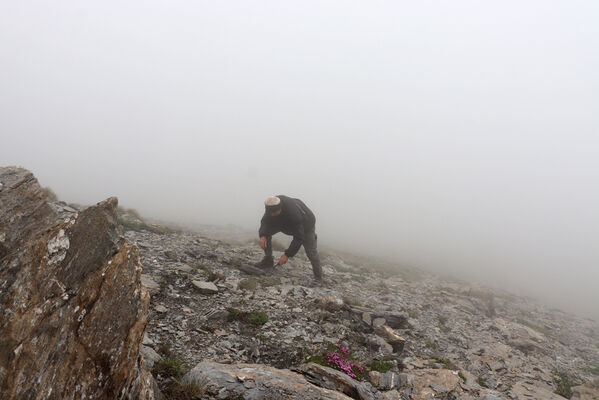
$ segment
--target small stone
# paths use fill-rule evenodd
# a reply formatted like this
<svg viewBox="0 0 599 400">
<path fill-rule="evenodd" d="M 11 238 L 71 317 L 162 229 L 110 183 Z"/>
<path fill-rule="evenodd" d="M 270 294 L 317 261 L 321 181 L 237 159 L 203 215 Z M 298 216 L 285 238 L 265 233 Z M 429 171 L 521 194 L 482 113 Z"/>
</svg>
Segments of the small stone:
<svg viewBox="0 0 599 400">
<path fill-rule="evenodd" d="M 181 272 L 188 273 L 193 271 L 193 268 L 188 265 L 184 264 L 176 267 L 176 270 Z"/>
<path fill-rule="evenodd" d="M 380 387 L 379 386 L 381 382 L 381 373 L 377 371 L 370 371 L 368 375 L 369 375 L 370 381 L 371 382 L 373 386 L 378 387 Z"/>
<path fill-rule="evenodd" d="M 381 375 L 379 386 L 378 384 L 379 389 L 385 390 L 389 390 L 393 389 L 398 386 L 398 382 L 399 382 L 398 376 L 395 372 L 389 371 Z"/>
<path fill-rule="evenodd" d="M 142 274 L 141 277 L 141 284 L 147 289 L 151 296 L 152 295 L 158 293 L 160 289 L 160 286 L 153 280 L 151 276 L 146 274 Z"/>
<path fill-rule="evenodd" d="M 144 359 L 148 368 L 148 369 L 152 369 L 153 366 L 156 361 L 160 360 L 161 356 L 154 350 L 150 347 L 148 347 L 144 345 L 143 344 L 140 348 L 140 353 L 141 355 Z"/>
<path fill-rule="evenodd" d="M 143 339 L 142 344 L 147 346 L 151 346 L 155 344 L 153 340 L 145 333 Z"/>
<path fill-rule="evenodd" d="M 398 376 L 398 383 L 400 387 L 412 387 L 414 383 L 415 376 L 411 374 L 404 373 L 400 373 Z"/>
<path fill-rule="evenodd" d="M 362 315 L 362 319 L 366 324 L 371 325 L 372 322 L 371 313 L 367 312 L 363 312 Z"/>
<path fill-rule="evenodd" d="M 206 294 L 213 294 L 218 293 L 219 290 L 213 282 L 199 281 L 194 280 L 192 282 L 195 287 L 199 289 L 201 293 Z"/>
<path fill-rule="evenodd" d="M 372 323 L 372 324 L 375 328 L 384 325 L 386 322 L 387 321 L 383 318 L 375 318 Z"/>
<path fill-rule="evenodd" d="M 399 353 L 403 351 L 405 340 L 404 338 L 396 334 L 393 329 L 387 326 L 384 325 L 375 327 L 375 332 L 378 336 L 382 337 L 385 341 L 391 345 L 394 353 Z"/>
<path fill-rule="evenodd" d="M 165 306 L 161 305 L 157 305 L 156 307 L 155 305 L 155 310 L 160 313 L 164 313 L 168 311 L 168 310 Z"/>
</svg>

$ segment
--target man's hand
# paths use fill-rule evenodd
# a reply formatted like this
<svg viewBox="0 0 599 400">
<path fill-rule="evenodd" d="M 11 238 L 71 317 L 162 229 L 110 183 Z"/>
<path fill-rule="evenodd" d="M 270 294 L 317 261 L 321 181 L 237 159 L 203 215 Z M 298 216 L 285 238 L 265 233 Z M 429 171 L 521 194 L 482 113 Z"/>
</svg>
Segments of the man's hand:
<svg viewBox="0 0 599 400">
<path fill-rule="evenodd" d="M 265 249 L 267 245 L 267 237 L 263 236 L 260 239 L 260 247 L 263 249 Z"/>
<path fill-rule="evenodd" d="M 284 265 L 288 260 L 288 256 L 284 254 L 280 257 L 280 258 L 278 262 L 279 265 Z"/>
</svg>

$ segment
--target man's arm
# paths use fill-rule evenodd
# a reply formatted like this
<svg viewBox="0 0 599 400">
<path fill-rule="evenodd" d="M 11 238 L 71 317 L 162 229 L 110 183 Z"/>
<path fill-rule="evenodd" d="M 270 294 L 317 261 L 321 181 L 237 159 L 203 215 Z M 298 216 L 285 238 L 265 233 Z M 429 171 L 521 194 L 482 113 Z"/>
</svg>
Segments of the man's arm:
<svg viewBox="0 0 599 400">
<path fill-rule="evenodd" d="M 290 258 L 296 255 L 302 245 L 304 241 L 304 230 L 303 223 L 298 223 L 294 228 L 293 239 L 288 248 L 285 252 L 285 255 Z"/>
<path fill-rule="evenodd" d="M 271 236 L 271 234 L 269 232 L 270 230 L 266 221 L 266 215 L 264 215 L 261 220 L 261 222 L 259 230 L 259 237 Z"/>
</svg>

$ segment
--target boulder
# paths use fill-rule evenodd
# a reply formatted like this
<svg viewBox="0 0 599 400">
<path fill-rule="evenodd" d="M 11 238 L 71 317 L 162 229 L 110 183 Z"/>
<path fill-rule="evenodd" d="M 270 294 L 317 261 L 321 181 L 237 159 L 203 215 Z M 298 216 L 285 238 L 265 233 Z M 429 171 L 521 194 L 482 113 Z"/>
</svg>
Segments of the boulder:
<svg viewBox="0 0 599 400">
<path fill-rule="evenodd" d="M 394 330 L 387 326 L 383 325 L 375 327 L 375 333 L 382 338 L 388 343 L 392 346 L 393 353 L 402 353 L 405 343 L 405 339 L 394 332 Z"/>
<path fill-rule="evenodd" d="M 358 316 L 359 320 L 363 321 L 364 313 L 368 313 L 368 319 L 373 326 L 379 326 L 386 325 L 393 329 L 410 329 L 409 316 L 406 312 L 400 311 L 402 312 L 379 310 L 372 310 L 364 307 L 356 306 L 351 306 L 351 312 Z"/>
<path fill-rule="evenodd" d="M 550 390 L 545 388 L 534 385 L 525 381 L 515 383 L 509 392 L 514 398 L 519 399 L 532 399 L 555 400 L 563 400 L 563 397 L 554 393 Z"/>
<path fill-rule="evenodd" d="M 346 374 L 340 371 L 314 363 L 302 364 L 298 369 L 306 378 L 310 382 L 318 386 L 329 389 L 339 391 L 349 396 L 354 399 L 363 400 L 368 400 L 377 399 L 375 392 L 370 384 L 357 381 Z"/>
<path fill-rule="evenodd" d="M 583 385 L 572 387 L 573 397 L 572 395 L 571 400 L 599 400 L 599 378 L 595 380 L 587 383 Z"/>
<path fill-rule="evenodd" d="M 400 374 L 399 379 L 400 390 L 412 399 L 447 398 L 463 398 L 463 391 L 460 385 L 461 380 L 456 371 L 444 369 L 424 369 L 420 370 L 414 370 L 407 374 Z"/>
<path fill-rule="evenodd" d="M 153 399 L 157 395 L 152 377 L 145 369 L 145 363 L 138 355 L 146 324 L 149 296 L 140 281 L 141 268 L 139 252 L 135 245 L 119 237 L 116 227 L 117 198 L 111 198 L 61 221 L 54 209 L 48 205 L 45 195 L 34 176 L 23 168 L 1 167 L 0 180 L 3 186 L 0 192 L 0 313 L 3 317 L 0 321 L 0 396 L 3 400 L 22 399 L 79 399 L 83 398 L 106 399 Z"/>
<path fill-rule="evenodd" d="M 290 399 L 317 400 L 348 400 L 351 398 L 336 391 L 315 386 L 307 381 L 302 375 L 288 370 L 283 370 L 268 366 L 256 364 L 221 364 L 213 362 L 201 362 L 185 375 L 182 382 L 194 381 L 198 382 L 207 389 L 208 393 L 216 398 L 236 398 L 249 400 Z"/>
</svg>

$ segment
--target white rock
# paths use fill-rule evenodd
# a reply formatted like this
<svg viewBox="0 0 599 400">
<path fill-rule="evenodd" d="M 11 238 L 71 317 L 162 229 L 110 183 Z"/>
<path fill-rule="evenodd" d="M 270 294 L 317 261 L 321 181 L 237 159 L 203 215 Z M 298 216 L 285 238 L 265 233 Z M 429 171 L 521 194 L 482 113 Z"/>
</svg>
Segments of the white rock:
<svg viewBox="0 0 599 400">
<path fill-rule="evenodd" d="M 214 294 L 219 292 L 217 291 L 219 291 L 217 287 L 213 282 L 199 281 L 194 280 L 192 282 L 195 287 L 199 289 L 201 293 L 206 294 Z"/>
</svg>

